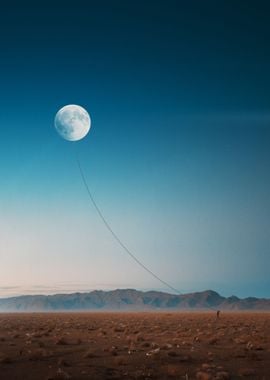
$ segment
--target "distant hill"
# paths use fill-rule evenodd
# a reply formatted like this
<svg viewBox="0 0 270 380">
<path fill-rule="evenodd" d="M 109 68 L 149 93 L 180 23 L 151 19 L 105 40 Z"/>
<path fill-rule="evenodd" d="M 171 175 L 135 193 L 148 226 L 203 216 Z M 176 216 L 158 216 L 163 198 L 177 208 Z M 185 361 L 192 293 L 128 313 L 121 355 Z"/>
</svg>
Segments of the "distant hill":
<svg viewBox="0 0 270 380">
<path fill-rule="evenodd" d="M 154 291 L 143 292 L 132 289 L 118 289 L 111 291 L 104 291 L 98 290 L 85 293 L 79 293 L 67 294 L 22 296 L 0 299 L 0 311 L 81 311 L 94 310 L 98 311 L 107 310 L 158 310 L 162 309 L 179 310 L 212 309 L 231 310 L 270 310 L 270 299 L 260 299 L 252 297 L 243 299 L 233 296 L 226 298 L 211 290 L 186 294 L 178 295 Z"/>
</svg>

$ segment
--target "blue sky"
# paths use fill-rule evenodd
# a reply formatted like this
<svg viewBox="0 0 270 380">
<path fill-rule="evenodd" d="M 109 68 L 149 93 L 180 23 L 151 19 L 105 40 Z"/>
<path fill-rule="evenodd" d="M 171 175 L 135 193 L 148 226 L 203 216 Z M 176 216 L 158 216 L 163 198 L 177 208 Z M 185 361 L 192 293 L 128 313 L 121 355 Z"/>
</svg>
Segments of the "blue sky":
<svg viewBox="0 0 270 380">
<path fill-rule="evenodd" d="M 184 292 L 211 288 L 225 294 L 269 296 L 269 284 L 270 139 L 269 66 L 270 60 L 268 10 L 266 2 L 245 1 L 236 5 L 234 1 L 146 2 L 79 2 L 76 7 L 68 4 L 63 8 L 50 2 L 43 6 L 27 3 L 10 8 L 4 7 L 1 13 L 0 28 L 2 45 L 0 69 L 1 93 L 0 138 L 0 252 L 1 264 L 0 295 L 40 292 L 70 291 L 99 288 L 134 287 L 142 289 L 165 289 L 126 256 L 104 227 L 89 202 L 75 163 L 76 150 L 97 203 L 112 226 L 128 247 L 151 269 L 167 281 Z M 93 125 L 87 138 L 77 143 L 70 143 L 60 139 L 53 127 L 54 115 L 61 106 L 72 103 L 80 104 L 89 111 Z"/>
</svg>

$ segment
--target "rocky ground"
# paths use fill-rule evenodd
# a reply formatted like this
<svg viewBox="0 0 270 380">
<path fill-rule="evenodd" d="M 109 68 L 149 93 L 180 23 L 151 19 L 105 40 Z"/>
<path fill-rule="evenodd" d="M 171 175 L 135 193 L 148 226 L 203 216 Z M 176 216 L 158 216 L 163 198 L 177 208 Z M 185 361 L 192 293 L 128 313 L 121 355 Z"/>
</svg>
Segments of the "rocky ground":
<svg viewBox="0 0 270 380">
<path fill-rule="evenodd" d="M 93 380 L 118 379 L 181 379 L 188 380 L 257 379 L 266 380 L 270 379 L 270 313 L 221 313 L 220 319 L 216 319 L 215 311 L 202 313 L 84 313 L 64 313 L 0 314 L 0 380 L 10 380 L 89 379 Z"/>
</svg>

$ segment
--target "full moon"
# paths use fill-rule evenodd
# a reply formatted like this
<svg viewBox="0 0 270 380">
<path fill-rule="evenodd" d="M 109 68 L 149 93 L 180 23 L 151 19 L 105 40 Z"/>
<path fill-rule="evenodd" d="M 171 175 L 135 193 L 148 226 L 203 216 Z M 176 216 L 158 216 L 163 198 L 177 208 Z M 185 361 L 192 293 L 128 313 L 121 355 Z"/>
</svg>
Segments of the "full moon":
<svg viewBox="0 0 270 380">
<path fill-rule="evenodd" d="M 72 105 L 67 105 L 60 109 L 57 113 L 55 117 L 55 127 L 60 136 L 66 140 L 71 141 L 76 141 L 81 139 L 85 137 L 89 131 L 91 126 L 91 120 L 89 115 L 87 111 L 82 107 L 78 105 Z"/>
</svg>

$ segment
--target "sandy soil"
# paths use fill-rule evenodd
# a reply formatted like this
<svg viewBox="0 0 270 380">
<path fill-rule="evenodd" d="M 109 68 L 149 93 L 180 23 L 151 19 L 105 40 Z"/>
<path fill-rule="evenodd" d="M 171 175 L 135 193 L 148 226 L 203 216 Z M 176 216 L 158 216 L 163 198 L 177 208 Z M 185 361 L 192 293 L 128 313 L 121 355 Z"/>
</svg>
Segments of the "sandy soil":
<svg viewBox="0 0 270 380">
<path fill-rule="evenodd" d="M 64 313 L 0 314 L 0 380 L 52 379 L 161 379 L 203 379 L 270 379 L 270 313 L 222 313 L 220 319 L 216 319 L 215 312 L 207 313 Z"/>
</svg>

